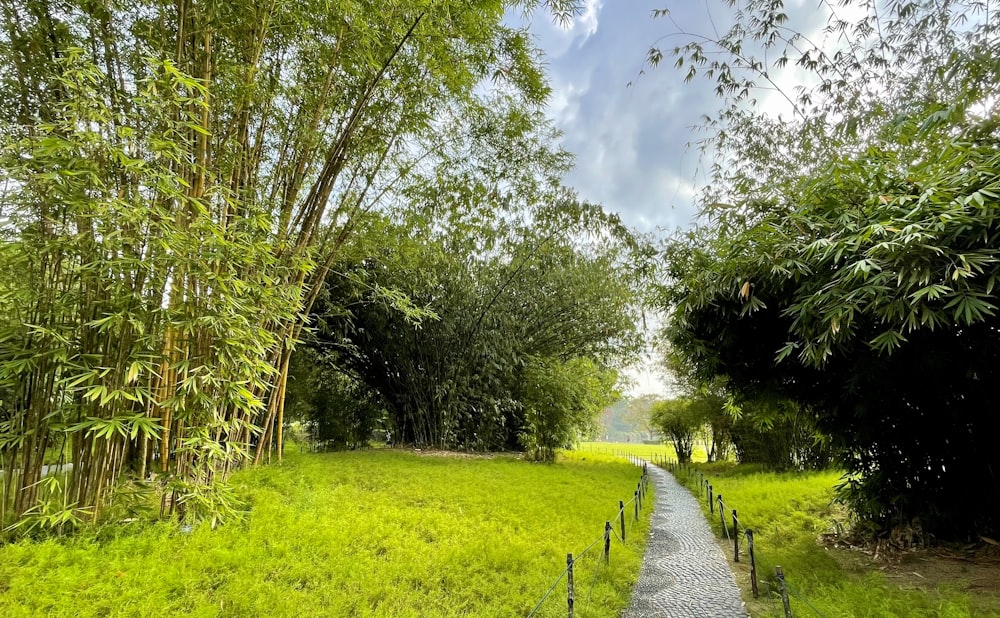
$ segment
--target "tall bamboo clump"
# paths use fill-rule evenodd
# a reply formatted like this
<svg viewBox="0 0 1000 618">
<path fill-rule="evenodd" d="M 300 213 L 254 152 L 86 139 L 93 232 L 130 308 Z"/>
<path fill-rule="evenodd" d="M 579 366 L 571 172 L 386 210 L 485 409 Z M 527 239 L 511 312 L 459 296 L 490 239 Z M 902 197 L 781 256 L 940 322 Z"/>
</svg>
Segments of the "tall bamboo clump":
<svg viewBox="0 0 1000 618">
<path fill-rule="evenodd" d="M 475 85 L 488 75 L 520 75 L 512 86 L 537 99 L 545 92 L 523 34 L 499 26 L 507 2 L 470 2 L 456 12 L 445 2 L 358 3 L 213 1 L 52 3 L 36 0 L 0 0 L 4 28 L 0 42 L 0 117 L 7 128 L 2 147 L 0 314 L 0 518 L 5 524 L 58 526 L 102 515 L 117 489 L 139 485 L 161 493 L 161 512 L 217 519 L 232 513 L 228 495 L 219 482 L 233 467 L 281 453 L 284 388 L 291 352 L 319 286 L 363 212 L 386 203 L 394 187 L 433 148 L 435 111 L 473 103 Z M 70 471 L 46 476 L 45 462 L 72 462 Z"/>
</svg>

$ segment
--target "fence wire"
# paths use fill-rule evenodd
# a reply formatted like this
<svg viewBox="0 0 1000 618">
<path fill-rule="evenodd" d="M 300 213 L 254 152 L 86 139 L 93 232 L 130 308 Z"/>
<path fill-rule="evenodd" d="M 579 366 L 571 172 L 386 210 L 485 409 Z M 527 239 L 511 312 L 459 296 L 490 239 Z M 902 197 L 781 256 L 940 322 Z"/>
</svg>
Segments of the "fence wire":
<svg viewBox="0 0 1000 618">
<path fill-rule="evenodd" d="M 592 542 L 581 552 L 573 557 L 554 582 L 531 611 L 526 618 L 533 618 L 563 579 L 567 577 L 571 567 L 575 567 L 579 561 L 583 559 L 594 546 L 605 540 L 605 532 Z M 615 512 L 613 517 L 604 521 L 618 523 L 624 515 L 627 507 L 634 504 L 638 497 L 638 493 L 634 493 L 632 498 L 621 505 Z M 602 561 L 599 556 L 586 598 L 587 602 L 591 600 L 591 596 L 599 574 Z M 644 484 L 647 473 L 642 464 L 646 463 L 637 457 L 634 461 L 631 457 L 623 456 L 643 470 L 639 483 Z M 620 540 L 623 547 L 629 547 L 612 525 L 610 531 L 612 535 Z M 631 521 L 633 529 L 637 523 Z"/>
<path fill-rule="evenodd" d="M 781 596 L 774 589 L 778 587 L 776 583 L 777 579 L 773 574 L 777 565 L 767 560 L 760 550 L 759 546 L 755 541 L 754 546 L 754 562 L 758 567 L 763 566 L 766 574 L 762 579 L 768 584 L 768 597 L 774 608 L 777 601 L 776 597 Z M 784 582 L 786 591 L 797 601 L 821 618 L 828 618 L 825 614 L 815 607 L 802 592 L 794 587 L 785 576 Z M 720 516 L 720 523 L 727 540 L 731 542 L 734 538 L 730 537 L 726 521 L 726 511 L 730 510 L 722 499 L 718 499 L 718 505 L 722 512 Z M 735 525 L 743 530 L 744 537 L 748 528 L 755 529 L 742 522 L 737 514 L 732 514 Z M 734 529 L 735 539 L 734 549 L 740 546 L 740 534 Z M 688 469 L 686 478 L 690 479 L 692 472 Z"/>
</svg>

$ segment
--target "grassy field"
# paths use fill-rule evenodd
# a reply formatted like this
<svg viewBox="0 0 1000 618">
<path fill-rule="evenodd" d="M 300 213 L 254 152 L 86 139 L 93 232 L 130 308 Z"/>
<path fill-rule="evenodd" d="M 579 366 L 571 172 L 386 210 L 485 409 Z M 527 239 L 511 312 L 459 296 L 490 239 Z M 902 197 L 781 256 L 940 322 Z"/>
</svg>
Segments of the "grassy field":
<svg viewBox="0 0 1000 618">
<path fill-rule="evenodd" d="M 636 467 L 597 453 L 568 454 L 555 465 L 530 464 L 510 457 L 478 458 L 387 450 L 317 455 L 290 453 L 284 464 L 239 473 L 233 482 L 251 505 L 246 521 L 212 530 L 203 526 L 185 533 L 174 524 L 164 523 L 86 531 L 70 539 L 19 542 L 0 547 L 0 616 L 390 616 L 395 617 L 526 616 L 565 569 L 567 552 L 578 553 L 603 534 L 604 522 L 617 513 L 617 501 L 631 495 L 640 474 Z M 615 616 L 626 605 L 641 562 L 650 512 L 648 508 L 637 525 L 628 517 L 628 544 L 612 543 L 610 566 L 602 566 L 600 542 L 576 565 L 577 617 Z M 565 581 L 560 583 L 536 616 L 565 616 Z"/>
<path fill-rule="evenodd" d="M 753 467 L 726 463 L 696 465 L 711 481 L 715 494 L 722 494 L 728 509 L 736 508 L 740 522 L 755 531 L 759 575 L 773 574 L 773 566 L 782 565 L 792 592 L 791 604 L 794 616 L 836 618 L 908 618 L 931 617 L 962 618 L 1000 616 L 1000 565 L 994 560 L 972 560 L 968 555 L 947 551 L 915 551 L 877 560 L 868 553 L 820 543 L 820 537 L 850 526 L 848 512 L 833 501 L 834 487 L 840 480 L 839 472 L 789 473 L 767 473 Z M 753 618 L 784 616 L 780 601 L 767 592 L 770 587 L 762 582 L 760 598 L 755 600 L 750 593 L 749 567 L 743 543 L 741 563 L 732 565 Z M 645 445 L 595 444 L 586 447 L 621 449 L 647 458 L 652 453 L 672 455 Z M 717 512 L 713 517 L 702 499 L 703 508 L 714 529 L 722 536 Z M 699 480 L 678 473 L 678 479 L 697 492 Z M 732 560 L 732 543 L 722 543 L 727 556 Z"/>
<path fill-rule="evenodd" d="M 628 453 L 651 460 L 655 455 L 676 459 L 676 454 L 674 448 L 668 444 L 611 443 L 607 442 L 580 442 L 576 448 L 577 452 L 584 453 L 621 454 Z M 703 445 L 699 444 L 693 448 L 692 457 L 693 462 L 704 462 L 708 459 Z"/>
</svg>

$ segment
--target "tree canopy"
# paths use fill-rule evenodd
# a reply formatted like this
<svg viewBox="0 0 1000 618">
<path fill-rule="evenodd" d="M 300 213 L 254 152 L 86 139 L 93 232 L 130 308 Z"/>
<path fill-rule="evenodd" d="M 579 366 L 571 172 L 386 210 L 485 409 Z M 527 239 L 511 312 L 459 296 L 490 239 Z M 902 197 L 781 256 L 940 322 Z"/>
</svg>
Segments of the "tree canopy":
<svg viewBox="0 0 1000 618">
<path fill-rule="evenodd" d="M 589 433 L 597 413 L 614 393 L 616 370 L 634 357 L 640 346 L 636 309 L 643 284 L 635 239 L 615 221 L 593 206 L 567 202 L 535 207 L 521 224 L 508 220 L 501 235 L 494 225 L 479 226 L 454 222 L 443 229 L 438 218 L 431 225 L 380 225 L 381 255 L 339 265 L 326 282 L 326 293 L 314 311 L 318 326 L 309 344 L 323 352 L 333 365 L 381 395 L 388 413 L 387 424 L 396 441 L 445 448 L 526 450 L 542 459 L 551 459 L 556 448 L 570 445 L 582 433 Z M 385 301 L 384 289 L 405 295 L 420 316 Z M 595 241 L 585 241 L 588 230 L 600 235 Z"/>
</svg>

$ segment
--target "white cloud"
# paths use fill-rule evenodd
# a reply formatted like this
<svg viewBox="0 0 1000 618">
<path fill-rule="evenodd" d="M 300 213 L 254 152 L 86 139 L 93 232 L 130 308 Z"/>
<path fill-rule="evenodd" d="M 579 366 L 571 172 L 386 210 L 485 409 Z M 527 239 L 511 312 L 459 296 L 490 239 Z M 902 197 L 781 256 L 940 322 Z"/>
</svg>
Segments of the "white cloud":
<svg viewBox="0 0 1000 618">
<path fill-rule="evenodd" d="M 599 16 L 600 12 L 603 7 L 603 0 L 585 0 L 584 8 L 580 15 L 573 22 L 572 30 L 582 30 L 584 40 L 597 32 L 599 23 Z"/>
</svg>

